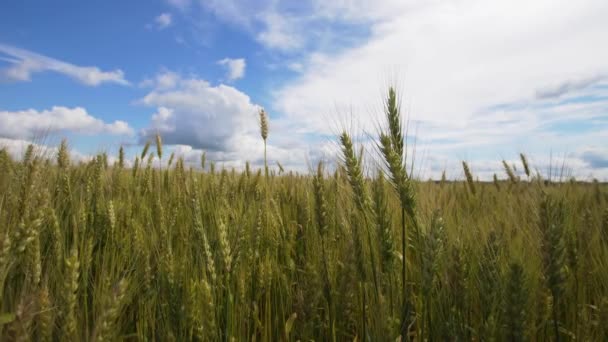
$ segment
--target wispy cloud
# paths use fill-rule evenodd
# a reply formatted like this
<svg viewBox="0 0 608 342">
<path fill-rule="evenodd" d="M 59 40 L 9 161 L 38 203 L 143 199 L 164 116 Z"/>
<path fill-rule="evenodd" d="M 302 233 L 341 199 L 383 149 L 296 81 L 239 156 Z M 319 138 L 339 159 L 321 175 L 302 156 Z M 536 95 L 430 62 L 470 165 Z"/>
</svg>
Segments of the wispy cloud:
<svg viewBox="0 0 608 342">
<path fill-rule="evenodd" d="M 119 69 L 111 71 L 102 71 L 98 67 L 88 66 L 79 66 L 62 61 L 29 51 L 5 44 L 0 44 L 0 53 L 6 57 L 0 55 L 0 59 L 12 65 L 7 68 L 0 71 L 0 78 L 15 81 L 30 81 L 33 74 L 48 71 L 54 72 L 66 75 L 87 86 L 97 86 L 103 83 L 113 83 L 121 85 L 129 85 L 129 82 L 125 79 L 123 71 Z"/>
<path fill-rule="evenodd" d="M 302 47 L 305 43 L 304 38 L 305 37 L 298 32 L 298 27 L 290 23 L 290 18 L 273 11 L 269 11 L 259 15 L 259 18 L 262 23 L 263 27 L 256 35 L 256 40 L 269 48 L 283 50 L 293 50 Z"/>
<path fill-rule="evenodd" d="M 169 13 L 162 13 L 156 17 L 154 21 L 155 21 L 156 27 L 160 30 L 162 30 L 172 25 L 172 15 Z"/>
<path fill-rule="evenodd" d="M 241 58 L 235 59 L 229 58 L 225 58 L 217 62 L 220 66 L 224 66 L 227 70 L 226 76 L 229 81 L 233 81 L 244 77 L 246 67 L 246 63 L 245 59 Z"/>
<path fill-rule="evenodd" d="M 184 14 L 194 23 L 199 23 L 202 19 L 212 15 L 219 22 L 233 26 L 249 35 L 264 48 L 284 54 L 297 54 L 301 52 L 320 48 L 334 50 L 354 40 L 360 39 L 358 31 L 350 30 L 351 26 L 357 26 L 362 24 L 362 20 L 350 20 L 351 16 L 345 21 L 345 15 L 338 15 L 346 8 L 357 5 L 360 1 L 350 2 L 341 2 L 341 6 L 322 5 L 320 1 L 310 0 L 295 3 L 266 0 L 253 1 L 245 0 L 226 0 L 186 1 L 173 4 L 173 0 L 169 0 L 173 7 L 180 8 L 197 9 L 179 11 Z M 209 34 L 207 30 L 201 29 L 199 35 Z M 380 6 L 370 4 L 369 9 Z"/>
</svg>

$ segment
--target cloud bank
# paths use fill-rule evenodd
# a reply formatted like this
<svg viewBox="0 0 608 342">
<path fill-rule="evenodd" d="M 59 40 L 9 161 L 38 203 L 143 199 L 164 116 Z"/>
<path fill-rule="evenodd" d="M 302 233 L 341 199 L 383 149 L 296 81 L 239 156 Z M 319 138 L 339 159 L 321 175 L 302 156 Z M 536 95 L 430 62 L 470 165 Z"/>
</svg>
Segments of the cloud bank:
<svg viewBox="0 0 608 342">
<path fill-rule="evenodd" d="M 70 108 L 59 106 L 55 106 L 48 110 L 39 111 L 32 109 L 12 112 L 8 111 L 0 111 L 0 137 L 15 139 L 35 139 L 49 134 L 69 132 L 88 135 L 101 134 L 126 135 L 133 135 L 133 130 L 126 122 L 118 120 L 111 123 L 106 123 L 101 120 L 90 115 L 85 109 L 80 107 Z"/>
</svg>

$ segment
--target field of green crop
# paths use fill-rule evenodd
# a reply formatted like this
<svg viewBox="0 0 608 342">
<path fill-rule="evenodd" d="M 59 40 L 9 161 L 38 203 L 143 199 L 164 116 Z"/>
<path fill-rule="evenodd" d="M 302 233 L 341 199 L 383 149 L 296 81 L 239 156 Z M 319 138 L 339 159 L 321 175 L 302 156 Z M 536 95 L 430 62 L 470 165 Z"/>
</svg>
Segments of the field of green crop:
<svg viewBox="0 0 608 342">
<path fill-rule="evenodd" d="M 201 165 L 193 170 L 180 158 L 163 154 L 161 139 L 146 146 L 131 168 L 126 168 L 122 148 L 116 165 L 109 165 L 104 154 L 79 165 L 72 164 L 65 141 L 56 155 L 41 155 L 31 145 L 20 160 L 12 159 L 5 150 L 0 151 L 0 340 L 80 341 L 124 340 L 137 341 L 296 341 L 338 341 L 451 340 L 559 340 L 608 341 L 608 187 L 602 183 L 551 182 L 535 172 L 522 154 L 524 177 L 517 177 L 505 162 L 507 181 L 478 182 L 464 162 L 465 181 L 422 182 L 412 178 L 405 152 L 402 120 L 393 90 L 385 101 L 385 128 L 377 138 L 377 152 L 383 159 L 382 172 L 364 169 L 359 149 L 346 132 L 337 137 L 342 155 L 340 167 L 330 171 L 321 164 L 310 176 L 279 171 L 271 166 L 261 170 L 219 170 L 202 156 Z M 269 135 L 267 117 L 261 112 L 261 144 Z"/>
</svg>

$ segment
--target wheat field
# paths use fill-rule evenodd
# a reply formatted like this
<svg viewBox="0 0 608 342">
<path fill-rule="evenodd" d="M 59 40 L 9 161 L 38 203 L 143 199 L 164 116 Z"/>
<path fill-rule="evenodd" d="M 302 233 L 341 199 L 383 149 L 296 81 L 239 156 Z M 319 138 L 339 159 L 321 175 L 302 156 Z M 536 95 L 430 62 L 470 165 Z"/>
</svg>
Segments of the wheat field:
<svg viewBox="0 0 608 342">
<path fill-rule="evenodd" d="M 335 138 L 341 149 L 340 164 L 334 169 L 320 163 L 312 173 L 304 175 L 269 167 L 239 171 L 218 168 L 203 155 L 197 168 L 188 166 L 182 158 L 164 155 L 161 137 L 147 146 L 128 169 L 123 148 L 114 166 L 103 153 L 86 163 L 73 164 L 65 140 L 56 155 L 41 154 L 31 145 L 20 159 L 11 158 L 6 150 L 0 150 L 0 323 L 2 341 L 247 341 L 392 341 L 397 340 L 608 341 L 608 187 L 600 182 L 555 182 L 534 171 L 524 155 L 520 155 L 525 177 L 518 177 L 506 161 L 504 174 L 490 182 L 479 182 L 464 161 L 462 181 L 420 181 L 411 176 L 398 101 L 392 88 L 385 102 L 385 125 L 377 137 L 377 150 L 382 162 L 371 171 L 347 131 Z M 260 112 L 261 144 L 270 136 L 267 114 Z"/>
</svg>

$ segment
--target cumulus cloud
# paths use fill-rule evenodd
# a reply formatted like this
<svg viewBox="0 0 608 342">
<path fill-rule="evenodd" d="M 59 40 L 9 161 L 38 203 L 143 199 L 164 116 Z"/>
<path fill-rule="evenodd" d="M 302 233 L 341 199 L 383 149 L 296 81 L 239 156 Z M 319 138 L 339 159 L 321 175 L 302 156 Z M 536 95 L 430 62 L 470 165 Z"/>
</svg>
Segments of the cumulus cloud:
<svg viewBox="0 0 608 342">
<path fill-rule="evenodd" d="M 218 61 L 217 64 L 224 66 L 227 70 L 226 78 L 230 81 L 233 81 L 244 77 L 245 73 L 246 66 L 246 62 L 244 58 L 233 59 L 229 58 L 225 58 Z"/>
<path fill-rule="evenodd" d="M 275 90 L 272 108 L 292 134 L 306 137 L 300 147 L 323 136 L 335 134 L 347 121 L 354 121 L 366 132 L 374 133 L 381 119 L 382 98 L 389 84 L 396 84 L 403 95 L 403 109 L 409 120 L 410 134 L 426 155 L 445 155 L 456 160 L 499 160 L 515 151 L 547 154 L 552 151 L 571 152 L 573 147 L 587 145 L 595 139 L 605 139 L 608 123 L 602 119 L 608 110 L 608 89 L 605 77 L 608 73 L 608 45 L 602 43 L 607 29 L 608 3 L 586 0 L 576 2 L 541 0 L 530 3 L 524 0 L 483 2 L 472 0 L 452 2 L 387 0 L 380 3 L 371 0 L 333 1 L 309 0 L 294 6 L 263 0 L 253 4 L 243 0 L 211 1 L 197 3 L 220 20 L 242 29 L 267 48 L 294 53 L 283 66 L 299 73 Z M 577 156 L 576 166 L 594 168 Z M 582 122 L 595 123 L 586 129 L 577 128 Z"/>
<path fill-rule="evenodd" d="M 119 69 L 111 71 L 102 71 L 98 67 L 88 66 L 79 66 L 65 62 L 12 46 L 3 44 L 0 44 L 0 60 L 12 64 L 7 68 L 0 71 L 0 79 L 3 78 L 14 81 L 30 81 L 32 74 L 47 71 L 57 72 L 66 75 L 87 86 L 97 86 L 103 83 L 113 83 L 123 85 L 127 85 L 130 83 L 125 79 L 123 71 Z"/>
<path fill-rule="evenodd" d="M 161 13 L 160 15 L 156 17 L 154 21 L 156 25 L 159 30 L 162 30 L 168 27 L 172 24 L 172 15 L 169 13 Z"/>
<path fill-rule="evenodd" d="M 608 46 L 601 43 L 608 24 L 604 19 L 608 12 L 608 4 L 593 1 L 571 2 L 536 1 L 532 4 L 523 1 L 495 2 L 462 1 L 449 3 L 439 2 L 388 1 L 379 6 L 373 1 L 360 0 L 351 2 L 318 2 L 318 6 L 329 19 L 354 23 L 370 23 L 370 38 L 341 51 L 312 52 L 302 62 L 303 72 L 275 92 L 274 109 L 301 131 L 314 135 L 335 133 L 335 125 L 328 125 L 346 113 L 364 130 L 374 133 L 382 117 L 382 99 L 389 84 L 396 84 L 403 95 L 403 109 L 409 120 L 410 132 L 427 155 L 447 155 L 457 163 L 459 159 L 484 160 L 501 160 L 500 154 L 507 155 L 519 150 L 547 154 L 551 151 L 571 151 L 573 146 L 582 146 L 608 131 L 607 122 L 596 119 L 608 111 L 608 91 L 602 77 L 608 70 Z M 584 131 L 575 127 L 583 120 L 595 120 L 598 124 Z M 576 164 L 588 170 L 594 168 L 578 158 Z"/>
<path fill-rule="evenodd" d="M 0 137 L 15 139 L 31 139 L 49 134 L 64 132 L 72 132 L 82 134 L 97 134 L 102 133 L 118 135 L 128 135 L 133 134 L 133 130 L 126 122 L 117 120 L 112 123 L 106 123 L 92 116 L 83 108 L 79 107 L 71 108 L 56 106 L 48 110 L 39 111 L 32 109 L 12 112 L 8 111 L 0 111 Z"/>
<path fill-rule="evenodd" d="M 539 1 L 530 6 L 524 6 L 518 2 L 491 2 L 463 1 L 456 3 L 435 3 L 412 10 L 402 9 L 395 4 L 395 13 L 372 26 L 373 35 L 367 42 L 337 54 L 311 54 L 304 74 L 277 92 L 277 108 L 295 118 L 307 117 L 312 113 L 325 113 L 338 102 L 364 108 L 377 105 L 381 87 L 392 77 L 398 78 L 414 119 L 438 122 L 461 121 L 488 107 L 534 97 L 535 91 L 545 84 L 558 84 L 565 79 L 576 78 L 590 70 L 599 73 L 607 69 L 608 47 L 598 45 L 606 26 L 602 13 L 608 13 L 608 6 L 591 1 L 580 3 L 563 2 L 563 6 L 556 7 L 553 1 Z M 323 127 L 325 120 L 317 115 L 316 124 Z M 568 39 L 564 39 L 563 32 L 569 32 Z M 537 13 L 548 13 L 539 19 Z M 572 23 L 577 23 L 577 29 L 572 29 Z M 551 8 L 556 11 L 544 11 Z"/>
<path fill-rule="evenodd" d="M 152 90 L 138 102 L 146 106 L 154 107 L 155 111 L 148 126 L 140 132 L 140 141 L 152 139 L 156 133 L 161 134 L 165 143 L 178 154 L 198 165 L 202 151 L 207 151 L 209 159 L 230 167 L 243 167 L 245 161 L 250 161 L 254 165 L 261 165 L 263 158 L 263 142 L 260 136 L 258 122 L 258 114 L 259 106 L 253 103 L 248 95 L 233 87 L 223 84 L 213 85 L 202 79 L 177 77 L 174 84 L 169 87 L 159 81 L 167 78 L 166 73 L 178 75 L 166 70 L 151 81 Z M 296 135 L 283 127 L 284 122 L 271 120 L 271 129 L 268 150 L 269 159 L 271 164 L 278 161 L 295 169 L 305 170 L 306 157 L 308 153 L 308 146 L 303 145 Z"/>
<path fill-rule="evenodd" d="M 139 101 L 144 105 L 157 107 L 157 111 L 152 117 L 151 126 L 142 132 L 144 136 L 154 135 L 157 131 L 162 134 L 167 144 L 178 144 L 213 150 L 233 150 L 239 145 L 234 137 L 251 134 L 257 129 L 257 106 L 253 104 L 248 96 L 233 87 L 222 84 L 215 86 L 204 80 L 195 78 L 179 78 L 172 87 L 159 87 L 155 88 Z M 163 79 L 162 75 L 156 79 Z"/>
<path fill-rule="evenodd" d="M 402 0 L 306 1 L 291 5 L 275 1 L 212 0 L 201 2 L 183 1 L 184 7 L 200 9 L 244 31 L 265 47 L 288 57 L 282 66 L 296 72 L 295 78 L 286 81 L 275 91 L 270 112 L 280 114 L 271 121 L 298 139 L 283 136 L 274 146 L 288 146 L 302 156 L 322 157 L 313 151 L 324 150 L 323 155 L 335 155 L 337 150 L 319 142 L 319 136 L 331 136 L 352 120 L 363 130 L 373 134 L 381 120 L 382 99 L 389 84 L 397 84 L 403 95 L 403 109 L 409 120 L 410 136 L 417 144 L 420 173 L 437 175 L 438 164 L 460 171 L 459 160 L 467 160 L 483 179 L 501 171 L 501 160 L 522 152 L 543 156 L 553 152 L 565 154 L 576 175 L 605 175 L 601 150 L 583 153 L 578 148 L 608 138 L 608 122 L 603 119 L 608 111 L 608 89 L 605 76 L 608 72 L 608 45 L 603 43 L 607 29 L 608 3 L 594 0 L 490 1 L 465 0 L 454 2 Z M 225 134 L 209 120 L 208 112 L 226 113 L 215 107 L 219 100 L 203 110 L 192 98 L 226 99 L 241 92 L 225 85 L 213 86 L 201 80 L 197 90 L 185 80 L 165 75 L 167 85 L 163 88 L 159 79 L 152 81 L 158 87 L 149 94 L 149 105 L 157 108 L 149 129 L 173 130 L 180 143 L 192 146 L 192 151 L 211 146 L 227 160 L 250 159 L 234 146 L 256 147 L 257 132 Z M 207 139 L 200 138 L 193 132 L 212 126 Z M 204 123 L 201 128 L 184 127 L 183 121 Z M 168 100 L 182 96 L 188 109 Z M 538 163 L 543 169 L 549 163 L 539 157 Z M 187 14 L 194 17 L 201 12 L 192 10 Z M 236 116 L 221 114 L 233 121 Z M 593 123 L 582 129 L 580 123 Z M 215 146 L 209 139 L 221 142 Z"/>
</svg>

